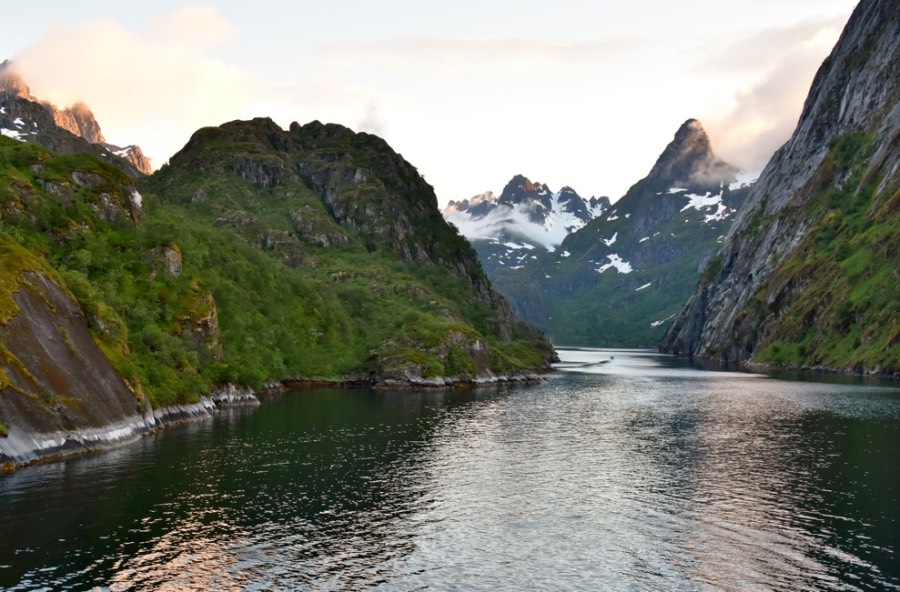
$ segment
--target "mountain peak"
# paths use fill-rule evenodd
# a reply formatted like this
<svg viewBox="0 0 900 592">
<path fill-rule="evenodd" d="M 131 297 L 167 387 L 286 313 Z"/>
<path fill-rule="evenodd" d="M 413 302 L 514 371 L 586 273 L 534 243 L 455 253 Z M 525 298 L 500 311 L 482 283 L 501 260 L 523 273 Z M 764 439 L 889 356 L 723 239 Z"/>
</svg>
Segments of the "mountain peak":
<svg viewBox="0 0 900 592">
<path fill-rule="evenodd" d="M 678 129 L 673 139 L 661 154 L 648 176 L 650 180 L 664 182 L 673 185 L 695 184 L 706 185 L 717 185 L 723 182 L 730 183 L 735 180 L 738 169 L 718 158 L 713 151 L 710 140 L 700 121 L 692 118 L 685 121 Z"/>
<path fill-rule="evenodd" d="M 521 174 L 517 174 L 509 181 L 502 192 L 502 195 L 525 192 L 526 193 L 534 193 L 538 187 L 542 187 L 542 184 L 533 182 L 528 178 Z"/>
<path fill-rule="evenodd" d="M 548 186 L 542 183 L 533 181 L 521 174 L 517 174 L 509 181 L 502 191 L 499 199 L 500 203 L 511 205 L 522 203 L 529 203 L 537 201 L 543 203 L 546 208 L 550 207 L 550 199 L 553 193 Z"/>
</svg>

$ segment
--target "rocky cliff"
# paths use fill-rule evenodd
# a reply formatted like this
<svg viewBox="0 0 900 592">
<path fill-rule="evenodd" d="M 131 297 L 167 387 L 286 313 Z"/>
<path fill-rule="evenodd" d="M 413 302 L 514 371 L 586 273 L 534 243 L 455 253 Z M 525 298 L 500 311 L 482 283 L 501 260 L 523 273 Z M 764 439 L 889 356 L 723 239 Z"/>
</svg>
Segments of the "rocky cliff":
<svg viewBox="0 0 900 592">
<path fill-rule="evenodd" d="M 859 3 L 835 47 L 817 73 L 794 134 L 767 165 L 731 231 L 723 250 L 707 269 L 702 282 L 661 342 L 660 351 L 722 360 L 872 373 L 900 372 L 900 175 L 900 4 L 892 0 L 864 0 Z"/>
</svg>

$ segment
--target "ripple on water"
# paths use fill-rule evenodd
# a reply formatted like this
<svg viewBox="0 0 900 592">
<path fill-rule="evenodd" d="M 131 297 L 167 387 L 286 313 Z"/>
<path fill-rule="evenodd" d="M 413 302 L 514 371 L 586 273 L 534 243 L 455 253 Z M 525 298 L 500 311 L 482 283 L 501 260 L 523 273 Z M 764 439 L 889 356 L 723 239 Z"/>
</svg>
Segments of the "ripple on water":
<svg viewBox="0 0 900 592">
<path fill-rule="evenodd" d="M 900 585 L 897 561 L 899 473 L 895 453 L 900 437 L 900 398 L 895 391 L 854 386 L 775 381 L 754 376 L 673 368 L 642 352 L 620 352 L 613 362 L 558 374 L 539 387 L 472 393 L 374 393 L 358 391 L 311 391 L 281 398 L 253 410 L 234 410 L 205 423 L 172 430 L 111 453 L 30 469 L 0 481 L 0 503 L 9 510 L 0 519 L 0 586 L 10 589 L 203 590 L 387 589 L 544 590 L 552 589 L 795 590 L 890 588 Z M 578 352 L 582 361 L 605 353 Z"/>
</svg>

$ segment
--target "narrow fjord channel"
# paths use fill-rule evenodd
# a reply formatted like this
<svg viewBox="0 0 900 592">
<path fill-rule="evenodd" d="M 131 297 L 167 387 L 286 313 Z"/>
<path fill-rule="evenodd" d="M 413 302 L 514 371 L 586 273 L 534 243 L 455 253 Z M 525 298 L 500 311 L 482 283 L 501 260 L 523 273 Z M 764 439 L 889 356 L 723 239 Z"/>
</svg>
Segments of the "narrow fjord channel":
<svg viewBox="0 0 900 592">
<path fill-rule="evenodd" d="M 113 451 L 29 468 L 0 479 L 0 588 L 12 590 L 271 590 L 323 589 L 596 590 L 851 590 L 900 589 L 900 387 L 776 380 L 758 375 L 697 370 L 649 352 L 561 351 L 566 364 L 540 386 L 457 392 L 402 392 L 320 389 L 286 393 L 255 408 L 227 410 L 210 421 L 178 427 Z"/>
</svg>

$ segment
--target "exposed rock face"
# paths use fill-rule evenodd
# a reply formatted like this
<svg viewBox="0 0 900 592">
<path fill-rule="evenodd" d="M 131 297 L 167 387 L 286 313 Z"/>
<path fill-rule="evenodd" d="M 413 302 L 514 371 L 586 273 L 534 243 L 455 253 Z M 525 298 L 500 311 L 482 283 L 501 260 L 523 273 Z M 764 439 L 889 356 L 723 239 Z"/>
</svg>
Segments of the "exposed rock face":
<svg viewBox="0 0 900 592">
<path fill-rule="evenodd" d="M 130 163 L 136 169 L 146 175 L 152 174 L 153 169 L 149 159 L 145 155 L 139 146 L 135 145 L 130 145 L 122 147 L 107 143 L 102 144 L 108 151 Z"/>
<path fill-rule="evenodd" d="M 36 143 L 56 152 L 88 152 L 113 164 L 134 178 L 152 172 L 152 166 L 138 146 L 121 147 L 106 143 L 99 124 L 88 106 L 81 102 L 64 109 L 33 96 L 27 84 L 13 69 L 9 61 L 4 61 L 0 66 L 0 128 L 15 133 L 14 137 L 21 140 Z"/>
<path fill-rule="evenodd" d="M 183 261 L 181 253 L 176 244 L 171 244 L 151 249 L 146 260 L 150 266 L 174 278 L 180 277 L 183 270 Z"/>
<path fill-rule="evenodd" d="M 59 287 L 42 274 L 26 273 L 14 297 L 19 310 L 9 323 L 0 327 L 1 354 L 0 363 L 0 413 L 10 428 L 10 437 L 0 440 L 0 461 L 24 462 L 42 454 L 64 450 L 68 446 L 79 447 L 77 442 L 55 442 L 59 434 L 85 429 L 100 429 L 140 415 L 145 402 L 131 391 L 92 339 L 80 309 Z"/>
<path fill-rule="evenodd" d="M 519 259 L 512 265 L 498 266 L 486 265 L 494 283 L 510 302 L 518 316 L 546 330 L 557 342 L 575 345 L 648 346 L 659 340 L 666 325 L 690 293 L 707 261 L 712 257 L 747 194 L 747 181 L 737 168 L 719 159 L 714 153 L 707 135 L 699 121 L 690 118 L 681 125 L 646 177 L 632 186 L 626 195 L 563 240 L 554 252 L 546 253 L 507 243 L 507 249 L 518 246 Z M 563 203 L 565 189 L 558 200 Z M 522 188 L 522 182 L 510 184 Z"/>
<path fill-rule="evenodd" d="M 662 153 L 644 181 L 651 183 L 660 182 L 676 186 L 695 185 L 716 185 L 722 182 L 730 183 L 736 180 L 739 169 L 721 160 L 713 153 L 710 141 L 700 122 L 695 119 L 688 119 L 677 131 L 673 140 Z"/>
<path fill-rule="evenodd" d="M 892 0 L 864 0 L 859 3 L 836 46 L 817 73 L 794 134 L 767 165 L 731 231 L 721 255 L 662 341 L 660 351 L 738 362 L 758 362 L 872 372 L 898 372 L 900 364 L 897 326 L 900 277 L 897 226 L 900 172 L 900 4 Z"/>
<path fill-rule="evenodd" d="M 79 102 L 65 109 L 60 109 L 46 102 L 45 105 L 52 113 L 55 121 L 58 126 L 69 131 L 75 135 L 82 137 L 92 144 L 103 144 L 105 140 L 100 129 L 100 127 L 91 110 L 83 102 Z"/>
</svg>

